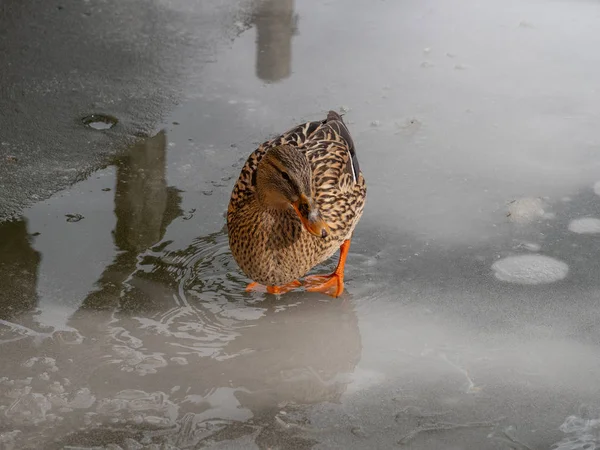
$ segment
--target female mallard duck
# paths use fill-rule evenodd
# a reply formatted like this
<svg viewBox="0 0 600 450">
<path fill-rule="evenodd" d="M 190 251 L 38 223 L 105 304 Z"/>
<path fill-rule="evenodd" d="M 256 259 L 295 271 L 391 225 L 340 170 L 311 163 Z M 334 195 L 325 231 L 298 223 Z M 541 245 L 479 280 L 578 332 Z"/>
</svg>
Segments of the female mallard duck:
<svg viewBox="0 0 600 450">
<path fill-rule="evenodd" d="M 331 275 L 306 277 L 305 282 L 306 290 L 326 293 L 337 298 L 344 290 L 344 267 L 353 231 L 362 215 L 366 196 L 366 184 L 359 166 L 352 138 L 340 115 L 330 110 L 325 120 L 302 124 L 263 144 L 249 156 L 234 187 L 228 208 L 227 221 L 230 247 L 234 258 L 244 273 L 253 280 L 246 290 L 255 289 L 264 284 L 269 293 L 284 293 L 302 285 L 298 280 L 316 265 L 329 258 L 340 248 L 340 258 L 336 269 Z"/>
</svg>

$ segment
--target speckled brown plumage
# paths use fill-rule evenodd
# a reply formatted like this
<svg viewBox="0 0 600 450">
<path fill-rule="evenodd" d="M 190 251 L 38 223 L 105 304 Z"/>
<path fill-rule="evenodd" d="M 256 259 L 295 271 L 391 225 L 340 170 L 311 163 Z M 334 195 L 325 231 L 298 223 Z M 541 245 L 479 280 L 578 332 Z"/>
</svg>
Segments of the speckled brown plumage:
<svg viewBox="0 0 600 450">
<path fill-rule="evenodd" d="M 351 235 L 362 214 L 366 197 L 366 184 L 358 163 L 354 146 L 348 130 L 339 114 L 331 110 L 324 121 L 304 123 L 261 145 L 248 158 L 233 189 L 228 209 L 227 220 L 230 247 L 235 260 L 246 275 L 253 280 L 264 285 L 283 285 L 303 276 L 313 267 L 332 256 Z M 328 223 L 330 231 L 326 238 L 315 236 L 306 231 L 294 209 L 267 209 L 258 201 L 256 192 L 258 164 L 268 150 L 285 144 L 290 145 L 305 155 L 312 171 L 312 187 L 314 199 L 323 219 Z"/>
</svg>

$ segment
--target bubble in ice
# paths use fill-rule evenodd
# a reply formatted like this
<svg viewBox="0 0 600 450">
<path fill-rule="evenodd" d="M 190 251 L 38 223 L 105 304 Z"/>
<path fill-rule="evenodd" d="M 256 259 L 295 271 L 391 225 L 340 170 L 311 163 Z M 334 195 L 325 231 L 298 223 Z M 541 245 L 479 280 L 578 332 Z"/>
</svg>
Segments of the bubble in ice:
<svg viewBox="0 0 600 450">
<path fill-rule="evenodd" d="M 82 388 L 77 391 L 72 399 L 68 402 L 67 406 L 74 409 L 86 409 L 92 406 L 96 402 L 96 398 L 91 392 L 89 388 Z"/>
<path fill-rule="evenodd" d="M 581 218 L 572 220 L 569 224 L 568 229 L 572 232 L 580 234 L 595 234 L 600 233 L 600 219 L 591 217 Z"/>
<path fill-rule="evenodd" d="M 16 440 L 21 433 L 21 430 L 16 430 L 10 431 L 0 433 L 0 447 L 7 450 L 11 450 L 16 449 Z"/>
<path fill-rule="evenodd" d="M 50 392 L 56 394 L 62 394 L 65 392 L 64 388 L 60 383 L 60 382 L 55 381 L 49 388 Z"/>
<path fill-rule="evenodd" d="M 509 205 L 507 215 L 510 221 L 516 223 L 525 224 L 530 223 L 544 216 L 545 212 L 544 208 L 545 204 L 543 200 L 539 198 L 525 197 L 512 201 Z"/>
<path fill-rule="evenodd" d="M 114 398 L 106 398 L 101 400 L 97 406 L 97 412 L 101 414 L 107 414 L 123 410 L 137 412 L 160 411 L 165 413 L 161 415 L 173 418 L 177 416 L 178 407 L 168 399 L 167 395 L 160 391 L 149 393 L 139 390 L 130 390 L 119 391 Z"/>
<path fill-rule="evenodd" d="M 120 359 L 113 360 L 112 362 L 121 363 L 121 370 L 128 372 L 137 372 L 140 376 L 144 376 L 148 374 L 153 374 L 157 372 L 157 369 L 167 366 L 167 362 L 161 354 L 157 353 L 144 354 L 143 352 L 133 349 L 124 345 L 116 345 L 112 347 L 114 352 Z"/>
<path fill-rule="evenodd" d="M 14 380 L 15 382 L 15 386 L 26 386 L 30 385 L 33 379 L 32 377 L 26 377 L 28 378 Z"/>
<path fill-rule="evenodd" d="M 529 285 L 535 285 L 555 282 L 564 279 L 567 275 L 569 270 L 568 265 L 561 261 L 547 256 L 530 254 L 507 257 L 495 262 L 492 266 L 496 278 L 502 281 L 518 284 Z"/>
<path fill-rule="evenodd" d="M 46 414 L 52 407 L 50 401 L 43 395 L 39 393 L 29 393 L 22 396 L 11 405 L 5 413 L 6 417 L 19 424 L 37 424 L 46 420 Z"/>
<path fill-rule="evenodd" d="M 83 420 L 85 425 L 91 425 L 92 423 L 92 419 L 98 414 L 94 412 L 85 412 L 87 413 L 83 414 Z"/>
<path fill-rule="evenodd" d="M 33 387 L 29 386 L 23 386 L 25 387 L 18 388 L 14 388 L 5 393 L 5 396 L 9 398 L 17 399 L 21 397 L 30 393 Z"/>
<path fill-rule="evenodd" d="M 35 357 L 31 357 L 33 358 L 30 358 L 22 364 L 25 367 L 29 368 L 33 367 L 38 360 L 40 358 Z"/>
<path fill-rule="evenodd" d="M 169 360 L 179 365 L 187 365 L 188 363 L 187 359 L 183 357 L 173 357 Z"/>
</svg>

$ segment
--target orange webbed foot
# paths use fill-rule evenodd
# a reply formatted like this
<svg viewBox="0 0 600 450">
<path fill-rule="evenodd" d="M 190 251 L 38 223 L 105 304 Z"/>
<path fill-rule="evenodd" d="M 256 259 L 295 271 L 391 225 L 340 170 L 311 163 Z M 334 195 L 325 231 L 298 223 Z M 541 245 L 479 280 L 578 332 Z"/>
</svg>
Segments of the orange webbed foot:
<svg viewBox="0 0 600 450">
<path fill-rule="evenodd" d="M 305 282 L 306 290 L 312 292 L 320 292 L 335 297 L 339 297 L 344 290 L 344 273 L 345 263 L 350 247 L 350 239 L 344 241 L 340 248 L 340 256 L 337 267 L 333 273 L 329 275 L 317 275 L 306 277 Z"/>
<path fill-rule="evenodd" d="M 299 280 L 295 280 L 291 282 L 280 286 L 265 286 L 255 282 L 250 283 L 246 288 L 246 292 L 254 291 L 257 292 L 264 292 L 272 294 L 285 294 L 303 285 Z"/>
<path fill-rule="evenodd" d="M 334 273 L 327 275 L 318 275 L 310 276 L 305 278 L 305 286 L 307 291 L 324 293 L 333 297 L 339 297 L 344 290 L 344 279 L 343 274 Z"/>
</svg>

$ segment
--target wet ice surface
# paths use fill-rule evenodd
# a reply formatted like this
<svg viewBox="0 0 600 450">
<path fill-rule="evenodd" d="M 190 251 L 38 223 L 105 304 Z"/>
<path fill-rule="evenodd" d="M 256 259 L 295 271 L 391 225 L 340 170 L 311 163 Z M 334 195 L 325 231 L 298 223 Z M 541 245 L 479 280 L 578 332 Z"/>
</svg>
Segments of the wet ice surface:
<svg viewBox="0 0 600 450">
<path fill-rule="evenodd" d="M 600 447 L 598 406 L 600 402 L 599 246 L 588 219 L 600 215 L 597 145 L 597 24 L 600 8 L 592 2 L 529 2 L 471 3 L 354 2 L 351 9 L 339 2 L 262 2 L 238 24 L 240 35 L 198 74 L 196 91 L 165 121 L 166 132 L 140 142 L 116 163 L 28 211 L 22 220 L 0 225 L 0 448 L 97 449 L 281 448 L 546 449 L 574 450 Z M 347 291 L 340 300 L 297 291 L 279 298 L 243 292 L 246 281 L 231 258 L 223 225 L 229 193 L 247 154 L 262 140 L 303 120 L 321 118 L 329 107 L 345 111 L 369 186 L 367 209 L 355 235 L 347 265 Z M 317 270 L 330 270 L 336 261 L 329 261 Z M 68 223 L 66 215 L 85 217 Z"/>
</svg>

